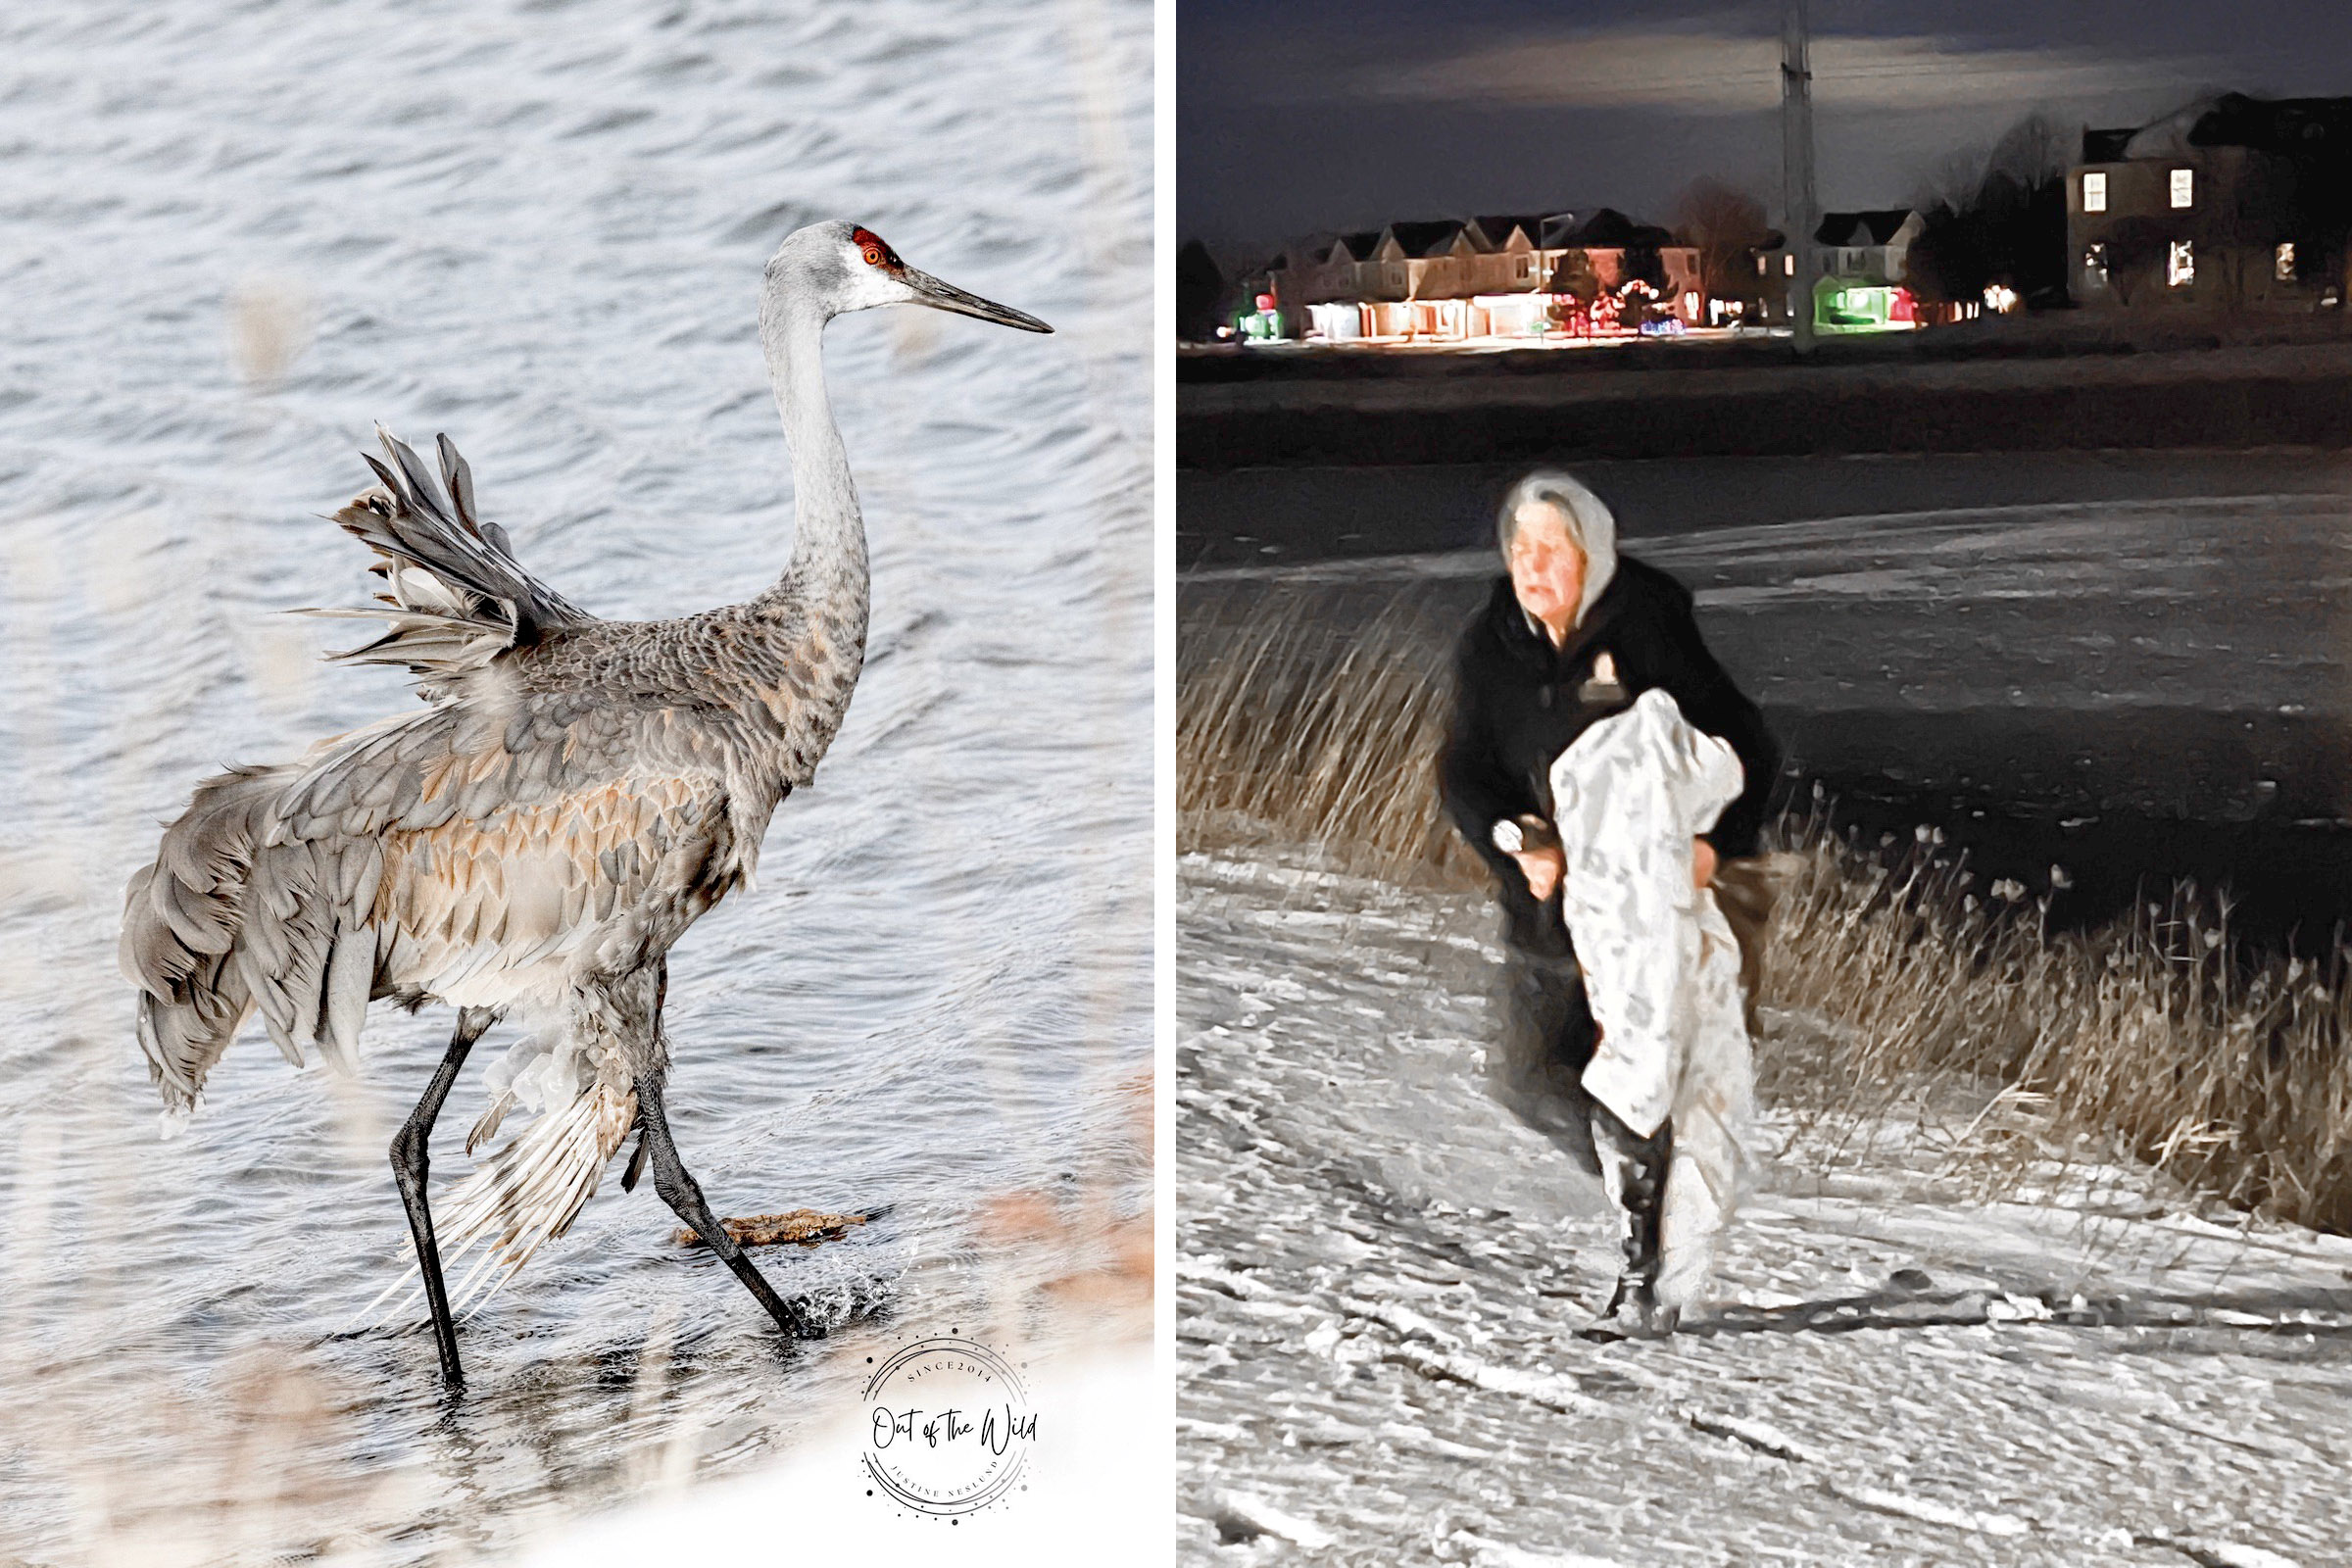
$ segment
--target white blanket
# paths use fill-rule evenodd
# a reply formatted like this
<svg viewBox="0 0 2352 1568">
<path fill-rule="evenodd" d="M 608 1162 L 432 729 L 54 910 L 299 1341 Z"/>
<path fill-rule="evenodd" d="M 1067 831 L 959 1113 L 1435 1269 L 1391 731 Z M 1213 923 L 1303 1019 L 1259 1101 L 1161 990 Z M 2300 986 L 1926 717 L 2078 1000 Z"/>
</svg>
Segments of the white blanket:
<svg viewBox="0 0 2352 1568">
<path fill-rule="evenodd" d="M 1734 1206 L 1753 1109 L 1753 1066 L 1740 994 L 1738 946 L 1711 891 L 1692 886 L 1692 842 L 1743 789 L 1743 768 L 1728 743 L 1692 728 L 1669 694 L 1652 688 L 1628 710 L 1592 724 L 1556 760 L 1549 774 L 1564 856 L 1563 907 L 1601 1038 L 1582 1083 L 1591 1095 L 1642 1137 L 1671 1120 L 1673 1147 L 1661 1212 L 1659 1302 L 1680 1309 L 1694 1305 L 1711 1269 L 1716 1244 Z"/>
</svg>

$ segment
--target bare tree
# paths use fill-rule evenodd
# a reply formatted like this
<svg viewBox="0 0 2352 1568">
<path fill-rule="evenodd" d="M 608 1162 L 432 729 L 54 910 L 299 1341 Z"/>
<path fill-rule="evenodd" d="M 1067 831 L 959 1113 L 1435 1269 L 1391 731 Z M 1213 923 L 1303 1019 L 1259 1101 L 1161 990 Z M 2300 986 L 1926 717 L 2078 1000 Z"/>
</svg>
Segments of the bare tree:
<svg viewBox="0 0 2352 1568">
<path fill-rule="evenodd" d="M 1762 203 L 1749 193 L 1704 175 L 1686 185 L 1674 204 L 1670 219 L 1682 241 L 1698 249 L 1702 279 L 1710 295 L 1735 298 L 1757 293 L 1752 254 L 1769 242 L 1771 234 Z"/>
<path fill-rule="evenodd" d="M 1955 214 L 1965 210 L 1973 203 L 1985 174 L 1989 152 L 1979 144 L 1948 151 L 1920 178 L 1914 196 L 1914 206 L 1925 215 L 1939 210 Z"/>
<path fill-rule="evenodd" d="M 1923 297 L 1964 302 L 1993 282 L 2012 286 L 2031 300 L 2045 301 L 2064 293 L 2067 275 L 2064 177 L 2080 146 L 2080 129 L 2037 110 L 2011 124 L 1989 151 L 1965 149 L 1946 154 L 1921 179 L 1917 204 L 1927 230 L 1911 251 L 1914 288 Z"/>
<path fill-rule="evenodd" d="M 2082 143 L 2080 124 L 2064 124 L 2046 111 L 2036 110 L 2016 122 L 1998 140 L 1984 162 L 1985 175 L 2004 174 L 2022 189 L 2032 190 L 2059 180 L 2074 163 Z"/>
</svg>

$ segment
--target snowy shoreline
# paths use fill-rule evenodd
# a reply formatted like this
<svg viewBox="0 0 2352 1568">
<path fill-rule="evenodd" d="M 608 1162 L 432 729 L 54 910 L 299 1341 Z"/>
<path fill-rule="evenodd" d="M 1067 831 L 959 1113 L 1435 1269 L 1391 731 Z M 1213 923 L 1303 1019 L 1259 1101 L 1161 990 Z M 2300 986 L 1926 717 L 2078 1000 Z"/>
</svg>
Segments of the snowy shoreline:
<svg viewBox="0 0 2352 1568">
<path fill-rule="evenodd" d="M 2328 1561 L 2352 1518 L 2338 1485 L 2352 1443 L 2352 1240 L 2250 1220 L 2198 1202 L 2144 1167 L 1992 1153 L 2034 1144 L 2028 1099 L 1942 1085 L 1848 1118 L 1788 1105 L 1767 1118 L 1779 1151 L 1733 1229 L 1715 1304 L 1671 1342 L 1600 1344 L 1577 1336 L 1605 1295 L 1614 1262 L 1592 1185 L 1484 1097 L 1476 1082 L 1492 939 L 1483 901 L 1332 874 L 1294 855 L 1246 859 L 1188 855 L 1180 866 L 1178 1086 L 1179 1538 L 1182 1560 L 1542 1564 L 1725 1562 L 2300 1563 Z M 1774 1017 L 1761 1053 L 1806 1025 Z"/>
</svg>

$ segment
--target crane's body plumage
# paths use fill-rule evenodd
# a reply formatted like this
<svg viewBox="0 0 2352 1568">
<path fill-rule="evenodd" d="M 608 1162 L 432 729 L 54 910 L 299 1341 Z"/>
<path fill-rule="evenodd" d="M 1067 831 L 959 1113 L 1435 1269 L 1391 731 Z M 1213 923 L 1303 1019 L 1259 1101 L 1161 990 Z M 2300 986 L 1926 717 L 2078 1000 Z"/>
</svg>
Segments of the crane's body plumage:
<svg viewBox="0 0 2352 1568">
<path fill-rule="evenodd" d="M 448 1376 L 458 1377 L 430 1217 L 422 1207 L 423 1140 L 466 1050 L 492 1018 L 516 1014 L 552 1038 L 576 1089 L 462 1185 L 444 1211 L 454 1255 L 478 1243 L 512 1274 L 541 1242 L 566 1228 L 631 1127 L 642 1126 L 665 1199 L 709 1237 L 710 1215 L 669 1147 L 658 1102 L 667 1058 L 659 1024 L 667 952 L 700 915 L 752 879 L 770 815 L 792 789 L 808 785 L 842 722 L 862 664 L 868 614 L 866 541 L 850 469 L 824 395 L 820 334 L 832 314 L 879 303 L 919 302 L 1043 331 L 1043 324 L 912 272 L 866 230 L 821 223 L 788 237 L 769 266 L 760 323 L 796 477 L 796 546 L 781 578 L 752 601 L 662 621 L 605 621 L 581 611 L 520 567 L 503 530 L 477 515 L 470 468 L 443 437 L 438 474 L 387 433 L 378 480 L 335 518 L 375 552 L 380 603 L 335 613 L 382 620 L 382 636 L 335 658 L 409 668 L 427 705 L 321 743 L 298 762 L 232 770 L 206 782 L 128 890 L 122 948 L 125 970 L 141 989 L 139 1038 L 167 1105 L 192 1108 L 209 1070 L 252 1013 L 294 1063 L 308 1041 L 353 1060 L 369 1000 L 462 1008 L 450 1058 L 395 1150 Z M 787 1327 L 802 1327 L 736 1252 L 716 1248 Z M 496 1130 L 500 1100 L 468 1145 Z"/>
</svg>

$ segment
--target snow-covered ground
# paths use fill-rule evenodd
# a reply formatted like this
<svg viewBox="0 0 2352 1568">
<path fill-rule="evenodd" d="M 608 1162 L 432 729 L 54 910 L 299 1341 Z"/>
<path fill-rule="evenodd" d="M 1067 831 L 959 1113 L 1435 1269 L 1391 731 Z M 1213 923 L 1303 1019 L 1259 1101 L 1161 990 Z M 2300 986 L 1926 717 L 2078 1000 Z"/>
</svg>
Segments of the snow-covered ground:
<svg viewBox="0 0 2352 1568">
<path fill-rule="evenodd" d="M 1670 1341 L 1606 1343 L 1579 1337 L 1613 1281 L 1613 1249 L 1596 1188 L 1485 1097 L 1478 1080 L 1492 923 L 1481 902 L 1334 874 L 1297 857 L 1218 858 L 1186 857 L 1179 890 L 1179 1558 L 1188 1564 L 1455 1562 L 1514 1568 L 1670 1564 L 2328 1564 L 2352 1560 L 2352 1241 L 2245 1221 L 2175 1192 L 2146 1170 L 2016 1156 L 2035 1145 L 2030 1104 L 1939 1085 L 1836 1126 L 1784 1109 L 1767 1116 L 1760 1186 L 1736 1222 L 1715 1305 Z M 1759 1051 L 1788 1050 L 1807 1021 L 1774 1016 Z"/>
</svg>

